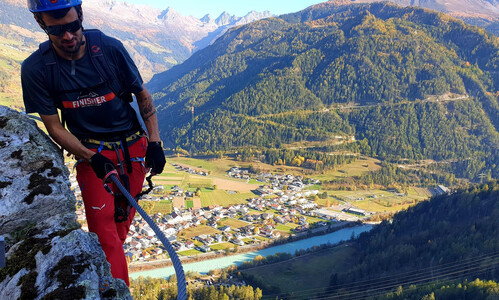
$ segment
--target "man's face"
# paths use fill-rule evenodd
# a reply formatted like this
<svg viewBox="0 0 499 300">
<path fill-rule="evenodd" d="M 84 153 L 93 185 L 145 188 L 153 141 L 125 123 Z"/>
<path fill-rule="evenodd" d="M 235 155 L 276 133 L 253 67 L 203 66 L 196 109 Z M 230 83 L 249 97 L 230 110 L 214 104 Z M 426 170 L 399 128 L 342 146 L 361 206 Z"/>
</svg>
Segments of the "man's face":
<svg viewBox="0 0 499 300">
<path fill-rule="evenodd" d="M 78 14 L 75 8 L 73 6 L 63 18 L 59 19 L 55 19 L 46 13 L 42 14 L 43 20 L 48 29 L 55 29 L 53 30 L 48 30 L 49 38 L 56 49 L 57 52 L 63 56 L 71 56 L 78 53 L 82 44 L 83 34 L 81 24 L 77 27 L 79 21 Z"/>
</svg>

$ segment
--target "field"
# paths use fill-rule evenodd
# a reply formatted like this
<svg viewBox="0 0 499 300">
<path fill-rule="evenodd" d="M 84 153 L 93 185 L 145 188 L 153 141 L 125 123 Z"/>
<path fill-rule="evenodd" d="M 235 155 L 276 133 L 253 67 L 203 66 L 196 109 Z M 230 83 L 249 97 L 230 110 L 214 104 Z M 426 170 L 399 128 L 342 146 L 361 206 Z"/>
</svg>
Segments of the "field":
<svg viewBox="0 0 499 300">
<path fill-rule="evenodd" d="M 280 224 L 276 226 L 276 230 L 277 230 L 288 233 L 292 233 L 292 229 L 293 229 L 299 226 L 298 224 L 290 223 L 285 224 L 287 225 L 281 224 Z"/>
<path fill-rule="evenodd" d="M 183 197 L 174 197 L 173 200 L 173 206 L 176 207 L 180 208 L 184 206 L 185 206 L 185 201 Z"/>
<path fill-rule="evenodd" d="M 193 249 L 189 249 L 191 250 L 188 250 L 177 252 L 178 255 L 185 256 L 192 256 L 203 253 L 203 252 Z"/>
<path fill-rule="evenodd" d="M 336 170 L 330 170 L 322 174 L 314 175 L 313 177 L 322 181 L 330 180 L 336 178 L 345 178 L 355 176 L 359 176 L 365 172 L 374 171 L 381 169 L 380 162 L 379 160 L 371 158 L 361 158 L 349 164 L 340 167 Z"/>
<path fill-rule="evenodd" d="M 232 230 L 232 228 L 239 228 L 244 227 L 250 224 L 250 223 L 243 221 L 231 218 L 227 218 L 227 219 L 221 221 L 223 227 L 224 226 L 230 226 Z"/>
<path fill-rule="evenodd" d="M 327 193 L 335 198 L 336 198 L 349 203 L 361 209 L 376 212 L 393 212 L 405 209 L 412 205 L 429 198 L 430 193 L 427 189 L 417 188 L 410 188 L 407 193 L 407 195 L 401 194 L 396 194 L 388 191 L 380 190 L 369 190 L 347 191 L 331 191 Z"/>
<path fill-rule="evenodd" d="M 155 185 L 164 185 L 166 195 L 174 185 L 186 190 L 195 191 L 200 188 L 200 197 L 195 197 L 185 201 L 183 197 L 173 199 L 173 207 L 195 208 L 211 206 L 228 206 L 234 204 L 244 204 L 249 199 L 257 196 L 251 192 L 263 184 L 252 179 L 248 181 L 231 178 L 225 174 L 233 166 L 248 167 L 250 163 L 239 162 L 229 159 L 205 160 L 181 157 L 168 157 L 163 174 L 153 177 Z M 393 212 L 405 209 L 411 205 L 429 198 L 430 194 L 427 189 L 419 188 L 409 188 L 405 194 L 398 194 L 384 190 L 375 189 L 346 191 L 336 190 L 331 190 L 330 187 L 318 184 L 306 188 L 310 190 L 319 190 L 320 193 L 327 192 L 329 198 L 323 199 L 316 199 L 316 203 L 320 206 L 328 206 L 349 203 L 361 209 L 376 212 Z M 362 157 L 352 163 L 337 169 L 308 176 L 322 181 L 326 181 L 353 176 L 358 176 L 365 172 L 377 170 L 381 168 L 378 160 Z M 250 164 L 256 164 L 263 169 L 276 172 L 303 174 L 304 170 L 296 167 L 274 166 L 257 163 Z M 210 173 L 207 177 L 188 173 L 173 166 L 173 163 Z M 153 211 L 162 212 L 172 209 L 166 205 L 155 207 Z M 308 218 L 310 223 L 316 222 L 320 219 Z M 288 232 L 289 228 L 284 228 L 283 232 Z"/>
<path fill-rule="evenodd" d="M 167 200 L 156 202 L 158 201 L 148 201 L 153 205 L 149 213 L 152 214 L 160 213 L 164 214 L 168 214 L 172 212 L 173 211 L 172 206 L 172 202 Z"/>
<path fill-rule="evenodd" d="M 188 174 L 184 179 L 186 183 L 188 188 L 212 188 L 214 183 L 213 184 L 213 179 L 204 177 L 196 176 Z"/>
<path fill-rule="evenodd" d="M 241 181 L 237 180 L 214 178 L 213 180 L 213 184 L 217 185 L 217 189 L 230 190 L 244 192 L 248 193 L 258 188 L 261 184 L 256 184 L 246 183 L 246 181 Z"/>
<path fill-rule="evenodd" d="M 349 247 L 342 246 L 331 249 L 329 249 L 278 263 L 253 268 L 240 271 L 243 273 L 250 274 L 269 285 L 279 287 L 282 293 L 293 293 L 298 299 L 309 299 L 313 297 L 324 289 L 328 287 L 331 274 L 349 267 L 349 259 L 352 255 L 352 251 Z M 274 275 L 279 273 L 279 277 Z"/>
<path fill-rule="evenodd" d="M 227 206 L 233 204 L 243 204 L 248 202 L 245 200 L 256 196 L 252 193 L 235 193 L 231 194 L 226 191 L 222 190 L 201 190 L 201 207 L 219 205 L 223 206 Z"/>
<path fill-rule="evenodd" d="M 234 247 L 235 246 L 231 243 L 227 242 L 222 242 L 224 243 L 221 243 L 210 245 L 210 248 L 215 251 L 220 250 L 230 249 Z"/>
<path fill-rule="evenodd" d="M 215 228 L 203 225 L 201 225 L 196 227 L 192 227 L 182 230 L 181 233 L 179 237 L 183 239 L 190 239 L 194 237 L 198 236 L 202 234 L 206 234 L 210 235 L 213 234 L 220 233 L 220 230 L 216 229 Z"/>
</svg>

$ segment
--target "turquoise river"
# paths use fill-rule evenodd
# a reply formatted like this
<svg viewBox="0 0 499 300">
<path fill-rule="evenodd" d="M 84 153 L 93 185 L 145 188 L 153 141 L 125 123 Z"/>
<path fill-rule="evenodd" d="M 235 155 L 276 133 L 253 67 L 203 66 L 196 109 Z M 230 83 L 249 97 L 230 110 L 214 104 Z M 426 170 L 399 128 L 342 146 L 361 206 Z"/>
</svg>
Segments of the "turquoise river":
<svg viewBox="0 0 499 300">
<path fill-rule="evenodd" d="M 363 225 L 354 227 L 342 229 L 335 232 L 330 233 L 284 244 L 256 251 L 236 255 L 228 256 L 197 262 L 185 264 L 183 266 L 185 272 L 190 271 L 196 271 L 202 274 L 206 274 L 211 270 L 225 268 L 231 265 L 240 265 L 244 262 L 253 260 L 257 256 L 268 256 L 277 253 L 287 253 L 294 254 L 296 250 L 306 249 L 323 244 L 335 244 L 350 239 L 352 235 L 356 236 L 363 232 L 368 231 L 372 228 L 372 225 Z M 173 266 L 131 273 L 129 277 L 135 279 L 140 276 L 158 278 L 165 278 L 175 274 Z"/>
</svg>

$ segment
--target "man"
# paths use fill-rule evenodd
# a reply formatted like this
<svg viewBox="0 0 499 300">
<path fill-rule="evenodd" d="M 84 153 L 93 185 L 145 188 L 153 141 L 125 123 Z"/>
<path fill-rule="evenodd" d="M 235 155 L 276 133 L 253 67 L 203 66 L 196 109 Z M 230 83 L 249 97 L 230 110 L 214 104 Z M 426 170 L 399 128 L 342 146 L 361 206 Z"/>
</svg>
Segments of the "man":
<svg viewBox="0 0 499 300">
<path fill-rule="evenodd" d="M 38 113 L 53 140 L 78 159 L 77 178 L 82 193 L 89 230 L 97 234 L 111 268 L 113 277 L 122 279 L 129 285 L 128 272 L 123 246 L 135 212 L 116 188 L 109 183 L 108 176 L 119 173 L 119 177 L 132 195 L 137 195 L 142 189 L 146 168 L 152 168 L 152 175 L 161 173 L 165 164 L 165 159 L 159 135 L 156 112 L 150 95 L 144 86 L 138 70 L 120 41 L 93 30 L 84 32 L 82 27 L 83 15 L 80 0 L 28 0 L 28 6 L 41 28 L 47 33 L 49 41 L 40 45 L 40 49 L 35 52 L 23 62 L 21 72 L 24 104 L 27 113 Z M 131 93 L 136 96 L 140 113 L 146 127 L 148 136 L 143 131 L 134 110 L 130 105 Z M 95 56 L 105 57 L 107 64 L 97 63 Z M 57 111 L 61 108 L 62 123 Z"/>
</svg>

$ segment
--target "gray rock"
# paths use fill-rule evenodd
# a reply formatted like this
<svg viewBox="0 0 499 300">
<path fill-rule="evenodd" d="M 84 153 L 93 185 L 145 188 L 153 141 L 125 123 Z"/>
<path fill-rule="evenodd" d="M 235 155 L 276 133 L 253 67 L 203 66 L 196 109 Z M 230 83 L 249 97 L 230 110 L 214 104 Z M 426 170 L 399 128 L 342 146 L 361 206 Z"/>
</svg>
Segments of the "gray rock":
<svg viewBox="0 0 499 300">
<path fill-rule="evenodd" d="M 100 246 L 96 235 L 82 231 L 75 215 L 75 198 L 70 189 L 67 169 L 60 151 L 54 143 L 36 125 L 35 121 L 25 115 L 0 105 L 0 174 L 0 236 L 5 237 L 7 250 L 6 256 L 7 262 L 5 268 L 0 269 L 0 299 L 40 299 L 44 297 L 62 299 L 131 299 L 130 293 L 124 281 L 112 278 L 109 265 Z"/>
</svg>

